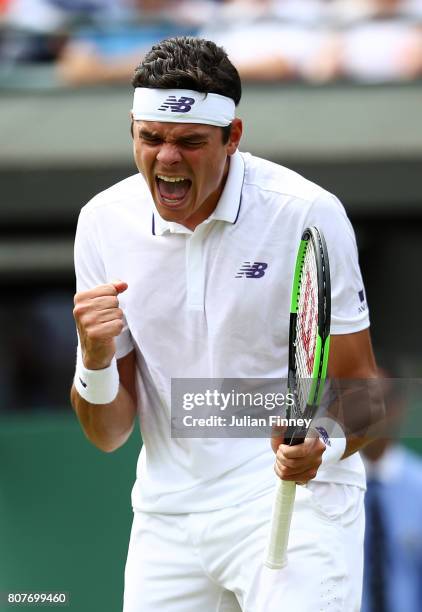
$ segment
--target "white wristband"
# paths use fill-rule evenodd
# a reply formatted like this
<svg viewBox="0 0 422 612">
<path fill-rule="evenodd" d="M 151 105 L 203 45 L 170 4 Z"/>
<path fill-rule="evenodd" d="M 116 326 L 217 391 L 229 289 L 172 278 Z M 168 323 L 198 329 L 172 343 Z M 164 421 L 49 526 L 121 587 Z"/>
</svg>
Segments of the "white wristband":
<svg viewBox="0 0 422 612">
<path fill-rule="evenodd" d="M 75 387 L 80 396 L 88 402 L 92 404 L 109 404 L 116 398 L 119 388 L 119 376 L 116 359 L 114 356 L 110 365 L 106 368 L 98 370 L 89 370 L 84 366 L 80 348 L 78 345 L 76 369 L 74 380 Z"/>
<path fill-rule="evenodd" d="M 312 428 L 316 430 L 320 438 L 326 446 L 326 448 L 322 456 L 322 463 L 319 469 L 322 469 L 337 462 L 342 458 L 346 448 L 346 440 L 345 435 L 340 425 L 335 421 L 327 417 L 322 417 L 315 420 L 312 424 Z"/>
</svg>

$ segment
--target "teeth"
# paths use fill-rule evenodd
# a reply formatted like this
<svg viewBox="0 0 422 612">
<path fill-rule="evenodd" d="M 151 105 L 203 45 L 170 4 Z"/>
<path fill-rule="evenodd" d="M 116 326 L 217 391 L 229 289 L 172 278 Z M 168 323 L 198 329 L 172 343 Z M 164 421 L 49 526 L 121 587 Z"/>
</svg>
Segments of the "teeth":
<svg viewBox="0 0 422 612">
<path fill-rule="evenodd" d="M 164 181 L 169 182 L 175 183 L 177 182 L 181 182 L 187 179 L 183 178 L 184 177 L 169 177 L 162 175 L 157 175 L 157 178 Z"/>
</svg>

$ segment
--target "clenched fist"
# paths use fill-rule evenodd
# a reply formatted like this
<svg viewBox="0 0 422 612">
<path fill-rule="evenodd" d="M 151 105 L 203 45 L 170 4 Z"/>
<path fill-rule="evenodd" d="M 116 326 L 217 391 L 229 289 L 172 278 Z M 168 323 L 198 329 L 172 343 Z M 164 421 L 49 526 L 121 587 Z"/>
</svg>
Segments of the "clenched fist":
<svg viewBox="0 0 422 612">
<path fill-rule="evenodd" d="M 302 443 L 295 446 L 289 446 L 286 444 L 282 444 L 275 450 L 276 456 L 274 470 L 278 477 L 284 480 L 293 480 L 298 483 L 302 484 L 311 480 L 315 477 L 322 462 L 322 456 L 325 451 L 325 444 L 316 436 L 312 436 L 306 438 Z"/>
<path fill-rule="evenodd" d="M 283 443 L 283 434 L 279 432 L 273 434 L 272 443 L 272 448 L 276 455 L 276 459 L 274 469 L 278 477 L 283 480 L 291 480 L 300 484 L 304 484 L 315 477 L 320 466 L 321 466 L 323 453 L 325 452 L 326 446 L 314 432 L 304 440 L 301 444 L 290 446 Z"/>
<path fill-rule="evenodd" d="M 77 293 L 74 298 L 74 308 L 73 313 L 76 323 L 80 339 L 83 361 L 86 368 L 94 370 L 105 368 L 109 366 L 115 353 L 115 339 L 121 332 L 123 328 L 123 312 L 119 306 L 118 295 L 128 288 L 128 284 L 120 280 L 112 283 L 98 286 L 90 290 Z"/>
</svg>

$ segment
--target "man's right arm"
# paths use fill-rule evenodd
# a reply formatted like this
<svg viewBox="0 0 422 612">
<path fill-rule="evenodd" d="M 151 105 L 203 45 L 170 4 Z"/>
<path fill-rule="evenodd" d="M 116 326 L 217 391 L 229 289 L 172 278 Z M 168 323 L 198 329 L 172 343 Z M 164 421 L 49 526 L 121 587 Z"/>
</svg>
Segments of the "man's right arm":
<svg viewBox="0 0 422 612">
<path fill-rule="evenodd" d="M 120 282 L 100 286 L 88 291 L 76 293 L 74 315 L 78 331 L 83 365 L 90 370 L 103 370 L 109 366 L 115 355 L 115 339 L 123 329 L 123 315 L 118 303 L 118 294 L 126 290 L 127 284 Z M 117 365 L 120 383 L 117 395 L 111 402 L 105 404 L 91 403 L 82 397 L 73 384 L 71 392 L 71 402 L 86 435 L 91 442 L 105 452 L 111 452 L 124 444 L 132 432 L 136 414 L 136 397 L 135 376 L 136 358 L 135 351 L 131 351 L 128 355 L 118 360 Z"/>
<path fill-rule="evenodd" d="M 111 452 L 116 450 L 126 442 L 134 427 L 136 412 L 135 367 L 135 350 L 117 361 L 120 382 L 118 394 L 114 401 L 108 404 L 91 404 L 81 397 L 73 384 L 71 391 L 71 402 L 86 435 L 91 442 L 100 449 L 106 452 Z"/>
</svg>

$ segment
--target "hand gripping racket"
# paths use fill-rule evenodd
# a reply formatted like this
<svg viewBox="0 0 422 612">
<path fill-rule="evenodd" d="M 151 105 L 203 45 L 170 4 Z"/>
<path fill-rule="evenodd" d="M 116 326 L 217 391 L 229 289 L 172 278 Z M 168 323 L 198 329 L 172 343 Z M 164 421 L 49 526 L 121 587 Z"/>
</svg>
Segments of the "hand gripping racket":
<svg viewBox="0 0 422 612">
<path fill-rule="evenodd" d="M 327 370 L 330 334 L 331 295 L 329 265 L 326 245 L 322 232 L 315 227 L 309 227 L 303 233 L 296 260 L 291 299 L 289 341 L 288 386 L 294 399 L 293 406 L 288 410 L 287 418 L 302 419 L 313 418 L 321 399 Z M 287 550 L 290 526 L 295 496 L 296 482 L 278 479 L 274 504 L 270 534 L 266 553 L 265 564 L 268 568 L 278 569 L 287 564 Z M 307 433 L 306 427 L 287 428 L 284 438 L 285 443 L 292 445 L 302 443 Z"/>
</svg>

